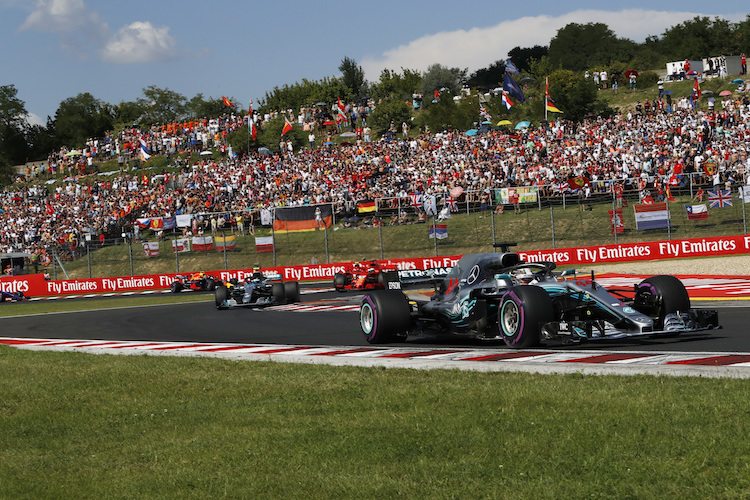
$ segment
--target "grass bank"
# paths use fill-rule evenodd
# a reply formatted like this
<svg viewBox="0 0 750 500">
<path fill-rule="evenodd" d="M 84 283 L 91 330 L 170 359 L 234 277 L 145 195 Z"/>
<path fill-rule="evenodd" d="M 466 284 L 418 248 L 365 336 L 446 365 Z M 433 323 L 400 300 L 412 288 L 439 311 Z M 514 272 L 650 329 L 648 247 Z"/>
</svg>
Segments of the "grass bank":
<svg viewBox="0 0 750 500">
<path fill-rule="evenodd" d="M 215 359 L 116 356 L 24 351 L 0 346 L 0 466 L 3 471 L 0 498 L 210 498 L 219 497 L 266 498 L 627 498 L 749 498 L 750 492 L 750 448 L 743 437 L 750 406 L 750 381 L 686 378 L 511 374 L 320 366 L 238 362 Z"/>
</svg>

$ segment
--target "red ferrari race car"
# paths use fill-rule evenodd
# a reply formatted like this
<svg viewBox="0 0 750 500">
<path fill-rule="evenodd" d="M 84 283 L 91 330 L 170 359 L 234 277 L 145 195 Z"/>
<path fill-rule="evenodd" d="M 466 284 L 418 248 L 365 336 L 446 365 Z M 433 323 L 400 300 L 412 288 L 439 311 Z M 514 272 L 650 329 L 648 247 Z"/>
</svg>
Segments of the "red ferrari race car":
<svg viewBox="0 0 750 500">
<path fill-rule="evenodd" d="M 334 276 L 334 287 L 337 291 L 342 292 L 353 290 L 370 290 L 385 289 L 387 283 L 400 283 L 398 271 L 395 266 L 386 265 L 382 266 L 377 260 L 370 260 L 353 263 L 346 266 L 343 272 L 336 273 Z"/>
<path fill-rule="evenodd" d="M 173 293 L 179 293 L 183 290 L 210 291 L 214 291 L 221 281 L 213 276 L 205 274 L 204 272 L 198 272 L 188 275 L 180 275 L 176 276 L 170 286 L 170 291 Z"/>
</svg>

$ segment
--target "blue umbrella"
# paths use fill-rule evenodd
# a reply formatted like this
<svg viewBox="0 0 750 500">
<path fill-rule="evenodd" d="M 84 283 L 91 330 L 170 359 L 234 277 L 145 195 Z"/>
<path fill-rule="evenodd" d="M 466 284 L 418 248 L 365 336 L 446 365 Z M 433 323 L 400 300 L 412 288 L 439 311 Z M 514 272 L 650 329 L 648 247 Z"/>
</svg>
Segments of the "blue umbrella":
<svg viewBox="0 0 750 500">
<path fill-rule="evenodd" d="M 515 127 L 516 130 L 524 128 L 528 128 L 530 126 L 530 122 L 528 121 L 520 121 Z"/>
<path fill-rule="evenodd" d="M 269 149 L 265 147 L 262 147 L 257 150 L 262 154 L 266 155 L 270 155 L 271 153 L 270 149 Z"/>
<path fill-rule="evenodd" d="M 662 95 L 669 95 L 673 94 L 673 91 L 667 90 L 662 92 Z"/>
<path fill-rule="evenodd" d="M 730 83 L 737 84 L 741 84 L 745 82 L 742 79 L 738 78 L 734 80 Z"/>
<path fill-rule="evenodd" d="M 477 134 L 478 130 L 476 129 L 470 129 L 465 132 L 465 135 L 469 136 L 473 136 Z"/>
</svg>

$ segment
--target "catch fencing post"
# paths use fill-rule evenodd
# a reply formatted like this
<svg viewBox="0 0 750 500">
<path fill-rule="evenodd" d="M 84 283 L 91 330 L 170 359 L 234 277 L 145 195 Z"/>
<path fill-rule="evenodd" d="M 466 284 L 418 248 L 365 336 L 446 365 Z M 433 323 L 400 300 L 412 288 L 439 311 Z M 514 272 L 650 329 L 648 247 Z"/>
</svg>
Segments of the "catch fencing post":
<svg viewBox="0 0 750 500">
<path fill-rule="evenodd" d="M 175 254 L 176 266 L 176 273 L 180 273 L 179 258 L 179 247 L 177 241 L 177 237 L 173 242 L 174 247 L 173 249 Z"/>
</svg>

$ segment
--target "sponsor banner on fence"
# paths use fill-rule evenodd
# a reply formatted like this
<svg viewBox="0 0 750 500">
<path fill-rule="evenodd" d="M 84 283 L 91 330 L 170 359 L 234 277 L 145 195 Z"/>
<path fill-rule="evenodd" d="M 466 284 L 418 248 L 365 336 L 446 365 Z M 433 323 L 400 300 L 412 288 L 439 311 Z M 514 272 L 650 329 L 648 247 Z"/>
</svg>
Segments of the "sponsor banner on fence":
<svg viewBox="0 0 750 500">
<path fill-rule="evenodd" d="M 522 252 L 518 252 L 521 258 L 529 262 L 552 261 L 560 265 L 572 265 L 635 261 L 745 254 L 750 253 L 750 235 L 731 236 L 580 247 Z M 77 294 L 93 294 L 134 291 L 168 290 L 177 273 L 155 275 L 67 280 L 45 280 L 43 274 L 1 277 L 0 289 L 14 293 L 22 292 L 31 297 Z M 280 278 L 284 281 L 313 281 L 332 282 L 335 273 L 344 271 L 348 263 L 263 268 L 263 273 L 270 278 Z M 452 267 L 458 260 L 460 256 L 380 260 L 381 266 L 394 266 L 400 271 L 440 268 L 445 269 Z M 253 269 L 227 270 L 204 272 L 224 280 L 235 278 L 242 280 L 252 275 Z"/>
<path fill-rule="evenodd" d="M 685 258 L 742 254 L 750 253 L 750 235 L 730 236 L 635 243 L 619 244 L 532 251 L 532 252 L 518 251 L 521 258 L 529 262 L 550 261 L 555 262 L 559 265 L 571 265 L 668 259 L 675 258 Z"/>
</svg>

